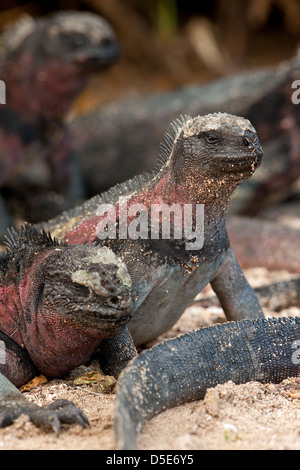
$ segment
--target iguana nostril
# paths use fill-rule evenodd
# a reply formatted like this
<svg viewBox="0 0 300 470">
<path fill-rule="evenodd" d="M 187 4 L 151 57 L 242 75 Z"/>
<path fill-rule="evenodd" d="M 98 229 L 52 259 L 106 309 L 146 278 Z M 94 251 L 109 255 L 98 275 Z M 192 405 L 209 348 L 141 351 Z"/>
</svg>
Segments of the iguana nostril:
<svg viewBox="0 0 300 470">
<path fill-rule="evenodd" d="M 244 137 L 243 140 L 244 145 L 248 147 L 250 144 L 250 140 L 248 138 Z"/>
</svg>

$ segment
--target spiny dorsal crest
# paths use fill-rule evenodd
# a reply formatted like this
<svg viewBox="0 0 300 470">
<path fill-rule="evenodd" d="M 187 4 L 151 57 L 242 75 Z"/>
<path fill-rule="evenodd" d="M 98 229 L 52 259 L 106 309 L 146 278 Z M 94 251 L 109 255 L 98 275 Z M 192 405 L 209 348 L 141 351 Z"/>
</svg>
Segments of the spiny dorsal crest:
<svg viewBox="0 0 300 470">
<path fill-rule="evenodd" d="M 35 226 L 28 224 L 24 225 L 26 226 L 21 226 L 18 231 L 13 228 L 8 229 L 8 235 L 5 236 L 5 240 L 4 242 L 8 250 L 12 252 L 17 252 L 24 251 L 28 250 L 62 246 L 62 243 L 58 241 L 58 239 L 52 237 L 50 233 L 47 233 L 43 230 L 38 230 Z"/>
<path fill-rule="evenodd" d="M 0 59 L 4 60 L 9 54 L 17 50 L 19 46 L 23 43 L 25 39 L 35 31 L 37 24 L 35 20 L 30 16 L 28 14 L 24 14 L 12 25 L 2 34 L 0 42 L 1 44 Z"/>
<path fill-rule="evenodd" d="M 153 179 L 159 172 L 163 166 L 168 160 L 174 147 L 174 144 L 176 139 L 184 125 L 192 119 L 189 115 L 182 115 L 169 124 L 169 131 L 165 133 L 164 138 L 160 145 L 160 152 L 158 162 L 154 170 L 140 174 L 125 182 L 116 185 L 101 195 L 101 202 L 110 202 L 114 197 L 128 194 L 136 192 L 143 188 L 145 184 Z M 97 198 L 97 204 L 99 204 L 99 198 Z"/>
<path fill-rule="evenodd" d="M 164 137 L 160 145 L 160 153 L 159 162 L 160 166 L 167 161 L 173 149 L 175 141 L 177 137 L 180 133 L 183 126 L 193 118 L 187 115 L 181 116 L 172 122 L 171 122 L 169 126 L 169 130 L 165 133 Z"/>
<path fill-rule="evenodd" d="M 61 33 L 80 33 L 89 38 L 92 43 L 97 44 L 104 38 L 115 36 L 108 22 L 103 18 L 90 12 L 62 11 L 51 16 L 48 20 L 49 24 L 48 33 L 54 36 Z"/>
</svg>

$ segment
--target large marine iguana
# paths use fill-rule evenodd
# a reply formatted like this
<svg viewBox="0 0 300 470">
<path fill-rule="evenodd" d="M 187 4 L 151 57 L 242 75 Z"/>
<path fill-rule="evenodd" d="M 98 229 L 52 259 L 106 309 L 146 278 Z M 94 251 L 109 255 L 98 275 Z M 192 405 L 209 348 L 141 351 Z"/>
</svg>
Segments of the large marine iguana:
<svg viewBox="0 0 300 470">
<path fill-rule="evenodd" d="M 118 47 L 114 33 L 106 21 L 93 13 L 83 12 L 63 11 L 34 20 L 28 16 L 20 20 L 1 36 L 0 77 L 6 84 L 6 104 L 0 107 L 0 187 L 5 196 L 14 202 L 13 209 L 19 217 L 32 222 L 40 221 L 53 216 L 65 209 L 79 203 L 84 196 L 82 180 L 76 154 L 71 150 L 70 141 L 64 121 L 66 115 L 78 94 L 84 89 L 91 74 L 104 71 L 115 62 L 118 56 Z M 3 216 L 1 220 L 4 230 L 10 225 L 9 220 L 5 225 Z"/>
<path fill-rule="evenodd" d="M 154 338 L 171 327 L 181 315 L 187 306 L 209 282 L 217 294 L 228 319 L 233 320 L 263 316 L 258 300 L 245 278 L 230 246 L 226 230 L 225 219 L 231 196 L 242 181 L 252 175 L 261 162 L 262 150 L 255 130 L 248 120 L 227 114 L 218 113 L 192 118 L 186 116 L 171 124 L 171 134 L 167 134 L 163 143 L 160 163 L 154 172 L 133 179 L 120 185 L 43 225 L 52 234 L 70 244 L 98 242 L 109 247 L 125 262 L 133 283 L 132 291 L 134 314 L 129 326 L 134 342 L 138 345 Z M 137 239 L 126 238 L 99 240 L 99 224 L 104 219 L 99 210 L 110 203 L 116 215 L 116 224 L 119 231 L 124 230 L 124 222 L 121 218 L 125 198 L 128 211 L 128 230 L 134 214 L 129 212 L 140 210 L 135 204 L 141 204 L 150 213 L 155 204 L 176 205 L 183 211 L 186 204 L 193 208 L 193 228 L 197 227 L 196 208 L 204 204 L 204 246 L 200 249 L 186 249 L 188 238 L 185 225 L 183 239 L 177 239 L 171 234 L 170 239 L 152 239 L 146 226 L 146 237 Z M 120 195 L 123 199 L 119 205 Z M 155 223 L 155 217 L 150 223 Z"/>
<path fill-rule="evenodd" d="M 78 423 L 85 427 L 87 420 L 84 415 L 72 402 L 60 400 L 42 408 L 26 400 L 17 388 L 32 378 L 38 371 L 50 377 L 59 376 L 79 365 L 86 362 L 101 343 L 105 352 L 105 341 L 114 342 L 107 339 L 113 336 L 118 338 L 116 342 L 119 364 L 110 363 L 114 373 L 118 375 L 120 364 L 126 363 L 127 357 L 131 352 L 127 347 L 128 332 L 124 329 L 132 314 L 130 279 L 125 265 L 106 247 L 84 245 L 80 246 L 67 246 L 31 226 L 27 226 L 18 232 L 12 231 L 7 240 L 8 250 L 0 254 L 0 427 L 8 426 L 21 414 L 27 414 L 34 423 L 43 427 L 50 427 L 58 433 L 60 428 L 60 423 Z"/>
</svg>

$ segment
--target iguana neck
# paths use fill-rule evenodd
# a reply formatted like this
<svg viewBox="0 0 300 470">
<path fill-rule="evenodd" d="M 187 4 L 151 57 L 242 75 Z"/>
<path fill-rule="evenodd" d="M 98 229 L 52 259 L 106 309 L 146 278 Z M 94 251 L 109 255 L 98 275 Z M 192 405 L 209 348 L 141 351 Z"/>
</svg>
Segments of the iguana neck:
<svg viewBox="0 0 300 470">
<path fill-rule="evenodd" d="M 190 204 L 194 206 L 197 204 L 204 204 L 206 216 L 211 217 L 218 215 L 218 219 L 225 217 L 227 212 L 232 195 L 239 185 L 240 181 L 224 177 L 223 179 L 209 178 L 204 176 L 200 180 L 192 175 L 185 175 L 185 178 L 177 182 L 172 173 L 162 170 L 161 175 L 159 174 L 151 181 L 139 192 L 131 196 L 128 200 L 128 204 L 139 203 L 144 204 L 148 209 L 153 204 L 167 204 L 171 206 L 173 204 Z"/>
<path fill-rule="evenodd" d="M 75 66 L 71 65 L 62 64 L 59 60 L 53 59 L 46 62 L 43 60 L 36 63 L 36 60 L 29 51 L 25 51 L 17 58 L 15 62 L 10 62 L 6 69 L 4 78 L 7 90 L 7 104 L 18 112 L 24 121 L 33 123 L 38 122 L 40 118 L 61 120 L 64 115 L 68 111 L 77 95 L 86 85 L 87 77 L 78 73 Z"/>
<path fill-rule="evenodd" d="M 195 206 L 198 204 L 204 205 L 204 222 L 207 233 L 207 228 L 211 231 L 217 233 L 223 233 L 225 229 L 225 219 L 231 197 L 239 183 L 234 180 L 231 181 L 227 179 L 220 180 L 203 178 L 201 182 L 192 180 L 192 177 L 188 181 L 176 181 L 173 175 L 166 168 L 162 167 L 162 169 L 152 178 L 142 184 L 140 188 L 122 196 L 126 199 L 121 199 L 120 195 L 114 193 L 113 200 L 103 200 L 103 202 L 97 198 L 96 202 L 90 201 L 87 210 L 89 217 L 85 220 L 79 221 L 78 225 L 72 226 L 70 230 L 63 231 L 63 234 L 56 232 L 53 226 L 54 234 L 63 238 L 67 243 L 72 244 L 82 243 L 86 242 L 91 243 L 97 239 L 97 225 L 102 219 L 98 211 L 99 207 L 107 202 L 115 207 L 115 213 L 118 219 L 123 203 L 128 211 L 134 204 L 138 210 L 138 205 L 142 205 L 150 215 L 152 206 L 156 204 L 165 204 L 170 207 L 175 204 L 183 205 L 189 203 L 192 207 L 193 217 L 195 213 Z M 127 223 L 131 222 L 132 218 L 129 215 L 126 219 Z M 76 216 L 72 220 L 76 221 Z"/>
</svg>

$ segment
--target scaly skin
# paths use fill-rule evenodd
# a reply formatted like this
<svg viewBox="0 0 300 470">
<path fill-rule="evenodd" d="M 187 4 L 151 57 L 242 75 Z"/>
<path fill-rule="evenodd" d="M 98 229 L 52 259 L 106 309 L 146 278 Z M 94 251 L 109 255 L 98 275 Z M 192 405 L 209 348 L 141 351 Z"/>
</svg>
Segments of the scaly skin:
<svg viewBox="0 0 300 470">
<path fill-rule="evenodd" d="M 88 246 L 66 246 L 30 226 L 17 233 L 13 232 L 9 237 L 7 242 L 9 249 L 0 257 L 0 329 L 1 353 L 5 346 L 5 360 L 0 363 L 0 427 L 10 424 L 21 413 L 27 413 L 33 421 L 45 426 L 49 425 L 47 407 L 44 412 L 35 405 L 27 403 L 15 386 L 20 386 L 33 377 L 38 371 L 50 377 L 59 376 L 88 360 L 99 345 L 106 341 L 116 344 L 120 341 L 125 351 L 129 336 L 123 331 L 132 314 L 130 279 L 125 265 L 106 247 Z M 66 422 L 70 418 L 83 424 L 86 420 L 78 409 L 74 413 L 74 405 L 70 405 L 62 412 L 60 403 L 56 412 L 54 403 L 50 408 L 56 419 L 52 427 L 58 432 L 58 421 Z M 128 360 L 127 352 L 122 361 Z M 109 365 L 109 357 L 104 359 Z"/>
<path fill-rule="evenodd" d="M 118 449 L 137 449 L 136 437 L 142 426 L 153 416 L 166 409 L 189 401 L 203 398 L 207 389 L 230 380 L 237 384 L 244 383 L 253 380 L 264 383 L 271 382 L 278 383 L 288 377 L 300 375 L 300 362 L 295 341 L 299 341 L 300 331 L 300 317 L 296 318 L 260 319 L 255 321 L 245 320 L 203 328 L 164 342 L 142 353 L 127 366 L 119 377 L 115 403 L 115 432 Z"/>
<path fill-rule="evenodd" d="M 183 118 L 171 125 L 171 135 L 166 135 L 162 148 L 161 162 L 153 173 L 135 178 L 101 195 L 45 224 L 44 228 L 69 244 L 88 243 L 96 242 L 110 247 L 125 263 L 133 282 L 132 293 L 134 314 L 128 328 L 136 345 L 144 343 L 158 336 L 173 325 L 196 295 L 210 282 L 217 295 L 228 319 L 256 318 L 263 315 L 258 300 L 245 278 L 230 246 L 226 230 L 226 214 L 232 194 L 243 180 L 250 177 L 261 162 L 262 150 L 256 133 L 250 122 L 242 118 L 225 114 L 217 113 L 212 115 Z M 183 210 L 183 204 L 189 204 L 194 208 L 193 223 L 197 204 L 204 204 L 204 246 L 200 249 L 186 249 L 187 238 L 149 239 L 113 239 L 99 240 L 97 233 L 98 223 L 103 222 L 103 216 L 98 215 L 101 204 L 108 203 L 115 207 L 118 228 L 120 221 L 119 217 L 123 202 L 119 205 L 119 196 L 127 197 L 128 212 L 135 203 L 143 204 L 149 212 L 153 204 L 163 203 L 169 206 L 176 203 Z M 132 221 L 128 218 L 128 229 Z"/>
<path fill-rule="evenodd" d="M 2 46 L 2 54 L 0 58 L 0 68 L 1 78 L 6 84 L 6 104 L 0 108 L 0 188 L 5 187 L 5 196 L 13 194 L 19 199 L 18 215 L 32 222 L 55 215 L 65 208 L 71 207 L 83 197 L 83 185 L 76 156 L 72 150 L 69 136 L 64 123 L 66 115 L 78 94 L 84 89 L 91 73 L 104 71 L 115 62 L 118 56 L 118 49 L 114 33 L 105 20 L 92 13 L 76 12 L 60 12 L 35 20 L 29 18 L 18 23 L 1 38 Z M 64 203 L 58 198 L 48 198 L 45 193 L 51 191 L 64 196 Z M 44 211 L 41 207 L 43 193 L 46 200 Z M 41 193 L 40 201 L 35 201 L 36 193 Z M 59 207 L 55 209 L 56 199 Z M 28 197 L 25 204 L 23 198 Z M 51 213 L 51 200 L 53 208 Z"/>
</svg>

